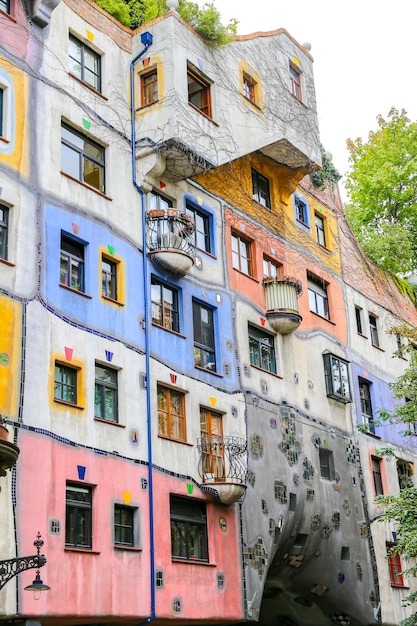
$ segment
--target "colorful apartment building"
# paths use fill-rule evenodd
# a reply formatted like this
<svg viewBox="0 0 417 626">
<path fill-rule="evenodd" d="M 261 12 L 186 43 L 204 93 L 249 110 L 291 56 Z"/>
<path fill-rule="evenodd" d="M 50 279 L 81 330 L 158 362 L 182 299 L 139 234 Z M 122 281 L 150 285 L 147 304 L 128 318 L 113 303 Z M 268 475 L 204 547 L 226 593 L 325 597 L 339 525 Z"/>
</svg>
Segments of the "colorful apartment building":
<svg viewBox="0 0 417 626">
<path fill-rule="evenodd" d="M 377 427 L 373 417 L 379 409 L 394 407 L 390 386 L 407 364 L 392 357 L 398 339 L 386 332 L 401 320 L 417 326 L 416 306 L 367 260 L 347 225 L 337 188 L 317 189 L 308 176 L 322 163 L 311 55 L 283 29 L 237 37 L 224 47 L 212 47 L 180 18 L 171 2 L 167 14 L 132 33 L 90 0 L 0 1 L 0 412 L 4 426 L 0 426 L 0 562 L 0 622 L 69 626 L 80 624 L 240 624 L 246 622 L 292 626 L 394 624 L 411 612 L 401 602 L 414 583 L 400 576 L 401 562 L 387 561 L 387 549 L 395 540 L 395 527 L 378 523 L 375 494 L 398 492 L 405 473 L 411 482 L 416 445 L 413 436 L 405 441 L 394 427 Z M 17 560 L 31 553 L 38 532 L 47 561 L 14 571 Z M 36 567 L 49 588 L 37 600 L 28 590 Z M 383 446 L 391 447 L 398 461 L 390 465 L 380 453 Z M 370 426 L 364 434 L 357 431 L 357 422 Z"/>
</svg>

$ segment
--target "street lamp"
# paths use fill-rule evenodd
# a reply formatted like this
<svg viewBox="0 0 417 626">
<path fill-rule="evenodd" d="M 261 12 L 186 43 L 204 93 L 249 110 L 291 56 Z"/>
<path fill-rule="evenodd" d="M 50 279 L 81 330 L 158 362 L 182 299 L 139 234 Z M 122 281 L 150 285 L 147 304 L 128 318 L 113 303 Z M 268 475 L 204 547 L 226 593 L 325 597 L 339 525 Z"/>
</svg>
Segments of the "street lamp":
<svg viewBox="0 0 417 626">
<path fill-rule="evenodd" d="M 46 557 L 40 554 L 40 550 L 44 543 L 38 530 L 38 532 L 34 544 L 37 550 L 37 554 L 35 555 L 4 560 L 0 560 L 0 589 L 12 578 L 20 573 L 29 569 L 36 568 L 36 574 L 35 579 L 32 584 L 23 589 L 34 592 L 34 599 L 39 599 L 41 591 L 51 589 L 48 585 L 44 584 L 40 577 L 39 569 L 46 564 Z"/>
</svg>

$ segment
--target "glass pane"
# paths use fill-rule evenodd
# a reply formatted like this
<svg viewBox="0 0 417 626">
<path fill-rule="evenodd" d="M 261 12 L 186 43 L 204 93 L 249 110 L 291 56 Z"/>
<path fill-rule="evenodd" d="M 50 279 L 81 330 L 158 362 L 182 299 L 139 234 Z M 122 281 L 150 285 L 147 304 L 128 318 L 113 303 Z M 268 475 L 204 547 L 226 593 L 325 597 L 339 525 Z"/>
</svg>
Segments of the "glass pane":
<svg viewBox="0 0 417 626">
<path fill-rule="evenodd" d="M 81 149 L 81 151 L 84 147 L 84 139 L 64 126 L 62 126 L 61 129 L 61 135 L 62 139 L 76 147 Z"/>
<path fill-rule="evenodd" d="M 100 191 L 104 191 L 104 171 L 103 167 L 84 157 L 83 162 L 83 178 L 84 182 L 99 190 Z"/>
<path fill-rule="evenodd" d="M 81 180 L 81 157 L 80 153 L 66 145 L 62 144 L 61 149 L 61 170 L 76 179 Z"/>
</svg>

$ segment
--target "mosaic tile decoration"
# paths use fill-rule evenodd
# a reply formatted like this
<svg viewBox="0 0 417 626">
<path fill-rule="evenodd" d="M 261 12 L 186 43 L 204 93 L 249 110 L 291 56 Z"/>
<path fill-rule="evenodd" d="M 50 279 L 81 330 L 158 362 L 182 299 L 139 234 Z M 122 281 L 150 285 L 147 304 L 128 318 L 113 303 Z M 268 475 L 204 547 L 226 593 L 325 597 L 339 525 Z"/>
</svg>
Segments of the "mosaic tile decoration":
<svg viewBox="0 0 417 626">
<path fill-rule="evenodd" d="M 343 503 L 343 508 L 345 513 L 347 517 L 349 517 L 351 513 L 350 509 L 350 505 L 348 500 L 346 498 Z"/>
<path fill-rule="evenodd" d="M 155 578 L 156 588 L 163 588 L 164 584 L 164 575 L 162 571 L 156 571 Z"/>
<path fill-rule="evenodd" d="M 223 590 L 225 586 L 225 577 L 223 573 L 222 572 L 218 572 L 216 576 L 217 582 L 217 588 Z"/>
<path fill-rule="evenodd" d="M 319 530 L 321 526 L 321 515 L 318 513 L 314 514 L 313 513 L 311 520 L 311 528 L 314 530 Z"/>
<path fill-rule="evenodd" d="M 296 473 L 294 474 L 293 475 L 293 484 L 297 486 L 298 486 L 300 482 L 300 478 L 298 474 Z"/>
<path fill-rule="evenodd" d="M 324 522 L 323 525 L 321 532 L 323 538 L 328 538 L 330 535 L 332 531 L 332 527 L 328 522 Z"/>
<path fill-rule="evenodd" d="M 345 438 L 345 449 L 347 462 L 351 464 L 356 464 L 357 456 L 357 449 L 353 439 L 349 438 Z"/>
<path fill-rule="evenodd" d="M 255 486 L 256 478 L 255 474 L 250 468 L 249 470 L 248 468 L 246 477 L 247 483 L 247 484 L 253 487 Z"/>
<path fill-rule="evenodd" d="M 263 442 L 263 438 L 259 435 L 255 434 L 251 436 L 250 449 L 253 457 L 255 458 L 259 458 L 264 455 L 263 454 L 263 449 L 264 445 Z"/>
<path fill-rule="evenodd" d="M 332 524 L 335 529 L 339 529 L 340 527 L 340 513 L 341 512 L 335 511 L 332 516 Z"/>
<path fill-rule="evenodd" d="M 275 538 L 276 526 L 275 521 L 273 518 L 269 518 L 269 534 L 273 537 Z"/>
<path fill-rule="evenodd" d="M 318 449 L 321 447 L 321 439 L 318 434 L 313 434 L 311 438 L 311 440 L 314 446 Z"/>
<path fill-rule="evenodd" d="M 262 538 L 258 538 L 254 546 L 253 547 L 245 546 L 244 551 L 244 557 L 245 563 L 249 564 L 253 569 L 257 570 L 260 579 L 262 578 L 268 563 L 268 556 Z"/>
<path fill-rule="evenodd" d="M 285 455 L 290 466 L 294 465 L 298 462 L 301 445 L 296 439 L 296 421 L 294 412 L 287 408 L 281 408 L 281 432 L 283 436 L 283 441 L 279 444 L 279 448 Z"/>
<path fill-rule="evenodd" d="M 303 475 L 304 480 L 306 481 L 310 481 L 313 479 L 314 475 L 314 468 L 310 460 L 306 457 L 305 456 L 303 463 L 304 470 Z"/>
<path fill-rule="evenodd" d="M 174 613 L 180 613 L 182 609 L 181 602 L 179 599 L 174 599 L 172 607 Z"/>
<path fill-rule="evenodd" d="M 315 493 L 314 489 L 308 488 L 307 487 L 306 499 L 309 500 L 313 500 L 315 495 Z"/>
<path fill-rule="evenodd" d="M 285 484 L 281 481 L 275 481 L 274 484 L 274 496 L 276 500 L 283 504 L 287 503 L 287 488 Z"/>
<path fill-rule="evenodd" d="M 362 522 L 359 524 L 360 534 L 363 537 L 367 537 L 368 535 L 369 530 L 368 525 L 366 522 Z"/>
<path fill-rule="evenodd" d="M 268 515 L 269 511 L 268 512 L 268 507 L 267 503 L 263 498 L 262 501 L 262 512 L 264 515 Z"/>
</svg>

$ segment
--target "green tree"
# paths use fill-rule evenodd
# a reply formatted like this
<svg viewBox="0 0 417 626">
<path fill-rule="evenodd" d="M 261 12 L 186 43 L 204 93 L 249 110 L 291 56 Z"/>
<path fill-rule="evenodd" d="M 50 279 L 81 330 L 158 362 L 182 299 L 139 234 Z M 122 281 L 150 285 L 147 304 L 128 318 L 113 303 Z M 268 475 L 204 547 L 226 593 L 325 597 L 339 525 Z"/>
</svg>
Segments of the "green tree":
<svg viewBox="0 0 417 626">
<path fill-rule="evenodd" d="M 410 481 L 402 482 L 406 487 L 401 490 L 399 495 L 385 495 L 376 497 L 376 502 L 385 508 L 380 518 L 381 522 L 394 521 L 397 535 L 395 544 L 391 549 L 394 554 L 400 554 L 402 559 L 407 562 L 407 567 L 402 574 L 407 577 L 417 577 L 417 565 L 415 561 L 417 554 L 417 488 L 410 485 Z M 382 421 L 386 420 L 396 424 L 403 425 L 404 429 L 401 434 L 406 437 L 415 433 L 414 427 L 417 421 L 417 329 L 404 325 L 392 328 L 390 333 L 401 337 L 401 345 L 395 354 L 400 357 L 407 357 L 408 365 L 404 372 L 391 386 L 394 397 L 402 400 L 406 397 L 407 401 L 397 405 L 393 412 L 381 411 L 379 417 Z M 417 612 L 402 621 L 400 626 L 417 626 Z M 417 601 L 417 593 L 411 593 L 405 599 L 404 603 L 410 605 Z M 383 449 L 379 453 L 384 454 Z"/>
<path fill-rule="evenodd" d="M 417 124 L 410 121 L 405 111 L 391 108 L 387 120 L 378 115 L 378 129 L 369 133 L 368 141 L 364 143 L 361 138 L 354 140 L 348 140 L 347 144 L 350 154 L 351 171 L 347 175 L 346 186 L 349 196 L 346 213 L 351 226 L 364 250 L 373 261 L 393 273 L 401 275 L 407 274 L 417 269 Z"/>
<path fill-rule="evenodd" d="M 223 45 L 231 40 L 236 33 L 238 23 L 237 19 L 231 19 L 228 24 L 224 25 L 221 20 L 221 15 L 213 2 L 208 2 L 201 7 L 195 2 L 187 0 L 179 0 L 178 14 L 212 44 Z M 97 4 L 124 25 L 134 29 L 157 17 L 165 14 L 167 10 L 165 0 L 96 0 Z"/>
</svg>

